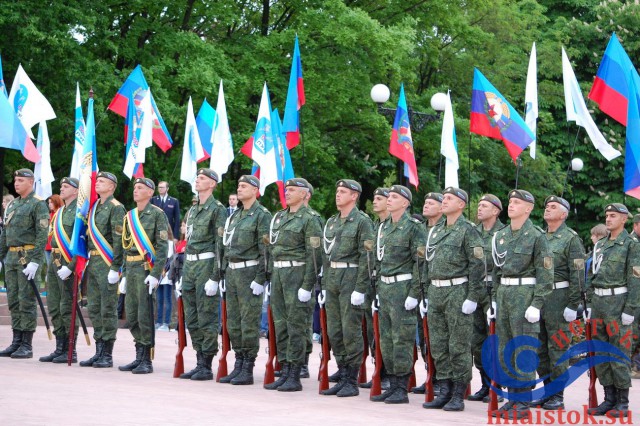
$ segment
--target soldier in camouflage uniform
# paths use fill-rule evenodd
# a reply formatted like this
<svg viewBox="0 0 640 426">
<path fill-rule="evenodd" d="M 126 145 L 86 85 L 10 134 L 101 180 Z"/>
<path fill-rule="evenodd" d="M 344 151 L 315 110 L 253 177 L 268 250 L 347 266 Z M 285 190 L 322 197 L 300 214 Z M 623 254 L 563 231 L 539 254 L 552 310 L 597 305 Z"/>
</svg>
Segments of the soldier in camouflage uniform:
<svg viewBox="0 0 640 426">
<path fill-rule="evenodd" d="M 321 259 L 320 250 L 320 240 L 322 231 L 316 214 L 303 204 L 309 190 L 308 184 L 303 179 L 296 178 L 285 181 L 285 195 L 288 208 L 277 213 L 272 220 L 270 230 L 270 248 L 273 267 L 271 299 L 277 342 L 278 359 L 282 366 L 281 375 L 278 380 L 265 386 L 266 389 L 287 392 L 303 390 L 300 380 L 300 372 L 305 357 L 310 317 L 314 302 L 310 302 L 318 271 L 314 266 L 314 259 L 319 268 Z"/>
<path fill-rule="evenodd" d="M 38 285 L 39 266 L 44 260 L 44 248 L 46 244 L 49 224 L 49 215 L 46 203 L 33 193 L 34 175 L 30 169 L 20 169 L 14 172 L 14 188 L 19 196 L 7 206 L 5 213 L 4 231 L 0 233 L 0 271 L 5 266 L 5 283 L 7 290 L 8 307 L 11 315 L 11 326 L 13 334 L 12 344 L 0 352 L 0 357 L 25 358 L 32 358 L 32 339 L 37 323 L 37 301 L 33 289 L 28 280 L 35 279 Z"/>
<path fill-rule="evenodd" d="M 581 302 L 580 284 L 584 282 L 584 266 L 585 252 L 581 239 L 574 230 L 566 226 L 565 222 L 570 210 L 570 205 L 568 201 L 560 197 L 550 196 L 545 201 L 544 219 L 547 224 L 547 230 L 546 235 L 549 247 L 554 259 L 554 279 L 552 296 L 547 299 L 542 312 L 540 336 L 541 345 L 538 349 L 539 360 L 538 373 L 540 377 L 549 376 L 545 383 L 554 381 L 566 371 L 569 366 L 569 359 L 557 366 L 557 362 L 566 351 L 570 341 L 563 341 L 551 337 L 557 333 L 562 333 L 566 336 L 572 336 L 568 325 L 577 318 L 578 306 Z M 539 401 L 535 401 L 532 405 L 541 405 L 544 410 L 553 410 L 564 409 L 563 390 L 553 395 L 549 395 Z"/>
<path fill-rule="evenodd" d="M 493 268 L 493 260 L 491 254 L 491 243 L 493 235 L 499 230 L 503 228 L 504 224 L 499 220 L 499 216 L 503 208 L 500 200 L 494 194 L 485 194 L 479 200 L 477 212 L 477 218 L 480 223 L 475 227 L 482 237 L 487 269 L 486 268 L 487 277 L 483 276 L 482 282 L 482 286 L 486 287 L 486 280 L 492 283 L 492 277 L 491 272 Z M 489 296 L 487 291 L 482 291 L 478 303 L 478 308 L 473 314 L 473 326 L 474 330 L 471 340 L 472 354 L 475 367 L 479 370 L 482 381 L 482 386 L 477 392 L 466 398 L 471 401 L 478 401 L 489 402 L 489 389 L 490 380 L 485 371 L 482 365 L 482 346 L 488 335 L 489 329 L 485 316 L 485 312 L 489 309 Z M 498 398 L 501 402 L 502 397 Z"/>
<path fill-rule="evenodd" d="M 492 254 L 494 262 L 492 291 L 494 310 L 487 312 L 488 318 L 496 317 L 496 333 L 499 338 L 499 354 L 503 354 L 506 343 L 517 336 L 530 336 L 537 339 L 540 329 L 540 311 L 551 291 L 553 282 L 553 261 L 544 232 L 539 228 L 534 226 L 529 217 L 535 202 L 534 197 L 526 190 L 512 190 L 509 194 L 509 203 L 508 212 L 510 224 L 495 234 L 492 240 Z M 515 395 L 497 411 L 491 414 L 495 416 L 521 419 L 530 415 L 529 405 L 515 394 L 520 393 L 530 393 L 530 388 L 509 386 L 509 395 Z M 535 372 L 521 371 L 519 381 L 535 380 Z M 503 372 L 507 370 L 503 362 Z M 512 359 L 511 365 L 517 365 Z"/>
<path fill-rule="evenodd" d="M 380 328 L 381 350 L 386 371 L 390 381 L 390 388 L 381 394 L 372 398 L 373 401 L 393 404 L 408 403 L 407 388 L 413 364 L 412 350 L 415 343 L 417 319 L 415 310 L 418 304 L 422 276 L 421 271 L 424 264 L 424 254 L 423 249 L 426 243 L 426 234 L 424 226 L 417 220 L 410 217 L 407 210 L 412 200 L 412 195 L 409 189 L 400 185 L 393 185 L 389 190 L 387 206 L 390 216 L 379 227 L 376 237 L 376 266 L 378 279 L 377 288 L 380 305 Z"/>
<path fill-rule="evenodd" d="M 365 240 L 373 244 L 373 224 L 370 218 L 356 207 L 362 189 L 359 183 L 350 179 L 341 179 L 336 184 L 336 205 L 339 212 L 328 220 L 324 228 L 323 237 L 323 247 L 327 260 L 324 275 L 324 284 L 328 334 L 330 343 L 341 375 L 338 383 L 329 389 L 322 391 L 322 395 L 336 395 L 340 397 L 358 396 L 359 392 L 357 384 L 359 369 L 362 362 L 364 347 L 362 328 L 363 311 L 369 308 L 365 303 L 365 295 L 370 285 L 367 264 L 367 253 L 364 247 Z"/>
<path fill-rule="evenodd" d="M 66 177 L 61 180 L 60 196 L 65 204 L 57 210 L 51 221 L 51 254 L 52 258 L 48 269 L 47 280 L 48 285 L 47 306 L 56 338 L 56 349 L 47 356 L 40 357 L 39 362 L 67 363 L 67 357 L 70 338 L 77 339 L 79 322 L 75 322 L 75 330 L 70 331 L 72 305 L 73 301 L 73 288 L 75 273 L 76 258 L 70 255 L 69 249 L 75 221 L 79 180 L 75 178 Z M 77 362 L 77 356 L 74 343 L 74 350 L 72 356 L 72 362 Z M 62 223 L 62 229 L 58 230 L 57 223 Z M 65 257 L 69 255 L 69 260 Z"/>
<path fill-rule="evenodd" d="M 176 285 L 176 290 L 181 291 L 184 304 L 186 326 L 190 334 L 193 348 L 196 352 L 197 363 L 195 368 L 179 377 L 198 381 L 213 380 L 212 361 L 218 351 L 219 312 L 220 306 L 219 282 L 221 278 L 221 257 L 223 253 L 222 240 L 227 213 L 224 205 L 214 198 L 213 193 L 219 179 L 216 172 L 208 168 L 200 168 L 197 173 L 195 188 L 199 195 L 199 203 L 191 207 L 187 215 L 187 241 L 182 279 Z"/>
<path fill-rule="evenodd" d="M 116 176 L 111 173 L 102 171 L 97 174 L 95 189 L 99 197 L 89 212 L 88 246 L 90 258 L 86 269 L 87 279 L 87 295 L 89 315 L 94 329 L 94 336 L 96 352 L 90 359 L 80 362 L 80 366 L 85 367 L 108 368 L 113 366 L 112 353 L 118 327 L 117 308 L 118 295 L 116 285 L 119 279 L 119 271 L 123 263 L 122 234 L 122 225 L 126 211 L 123 205 L 112 196 L 118 183 Z"/>
<path fill-rule="evenodd" d="M 134 338 L 136 350 L 136 359 L 130 363 L 119 367 L 119 371 L 130 371 L 134 374 L 148 374 L 153 372 L 151 338 L 154 331 L 154 313 L 150 309 L 149 298 L 155 307 L 155 295 L 152 291 L 157 287 L 166 262 L 168 251 L 168 221 L 163 211 L 149 202 L 155 190 L 155 185 L 151 179 L 145 178 L 136 178 L 134 182 L 133 199 L 137 206 L 125 216 L 122 232 L 122 243 L 124 252 L 125 262 L 122 279 L 119 287 L 120 293 L 126 293 L 125 304 L 125 310 L 130 331 Z M 148 240 L 150 247 L 137 243 L 140 239 L 144 241 Z"/>
<path fill-rule="evenodd" d="M 587 296 L 588 308 L 587 314 L 596 325 L 593 334 L 593 339 L 609 343 L 630 357 L 632 341 L 632 325 L 640 305 L 640 244 L 634 241 L 624 228 L 629 212 L 625 205 L 618 203 L 606 205 L 605 212 L 605 222 L 609 235 L 596 243 L 593 253 L 592 267 L 588 276 L 589 283 Z M 630 414 L 628 410 L 629 396 L 629 387 L 631 386 L 630 367 L 629 363 L 607 362 L 596 365 L 597 376 L 605 392 L 604 401 L 597 407 L 589 409 L 588 413 L 594 415 L 607 415 L 607 417 L 625 417 Z M 610 329 L 618 329 L 619 333 L 609 335 Z"/>
<path fill-rule="evenodd" d="M 429 231 L 426 247 L 428 293 L 424 305 L 429 309 L 430 340 L 429 344 L 436 368 L 436 373 L 440 387 L 439 395 L 434 401 L 423 403 L 424 408 L 441 408 L 447 411 L 464 411 L 464 394 L 471 379 L 471 368 L 472 364 L 470 343 L 473 330 L 473 314 L 483 290 L 481 280 L 484 274 L 484 254 L 482 241 L 473 224 L 464 217 L 463 211 L 468 201 L 468 194 L 459 188 L 449 187 L 443 193 L 442 212 L 446 217 L 446 221 L 435 226 Z"/>
<path fill-rule="evenodd" d="M 230 341 L 236 357 L 233 371 L 227 376 L 220 378 L 220 383 L 230 383 L 236 385 L 248 385 L 254 383 L 253 370 L 259 347 L 259 326 L 266 273 L 264 256 L 266 247 L 263 239 L 268 236 L 271 213 L 256 200 L 261 182 L 256 176 L 244 175 L 238 180 L 237 197 L 243 204 L 226 221 L 224 230 L 223 241 L 225 249 L 223 265 L 226 265 L 226 289 L 227 325 Z"/>
</svg>

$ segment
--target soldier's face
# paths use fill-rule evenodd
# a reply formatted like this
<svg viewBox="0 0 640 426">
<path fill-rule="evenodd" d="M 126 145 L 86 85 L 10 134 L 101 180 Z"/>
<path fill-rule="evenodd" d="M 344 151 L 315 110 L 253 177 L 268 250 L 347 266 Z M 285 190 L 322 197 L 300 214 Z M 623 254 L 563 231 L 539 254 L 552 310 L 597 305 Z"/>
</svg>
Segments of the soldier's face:
<svg viewBox="0 0 640 426">
<path fill-rule="evenodd" d="M 21 176 L 16 176 L 14 182 L 14 187 L 17 193 L 22 196 L 28 194 L 32 190 L 34 181 L 32 178 L 23 177 Z"/>
<path fill-rule="evenodd" d="M 95 189 L 98 194 L 101 194 L 110 192 L 115 190 L 115 183 L 112 181 L 108 179 L 103 177 L 100 177 L 96 179 Z"/>
<path fill-rule="evenodd" d="M 72 200 L 77 196 L 78 189 L 66 183 L 61 184 L 60 192 L 60 196 L 63 201 Z"/>
<path fill-rule="evenodd" d="M 153 190 L 147 186 L 141 183 L 134 184 L 133 196 L 134 202 L 141 202 L 150 200 L 153 195 Z"/>
<path fill-rule="evenodd" d="M 212 190 L 215 189 L 216 184 L 215 180 L 211 179 L 203 174 L 201 174 L 197 176 L 195 183 L 195 188 L 197 192 L 206 191 L 210 189 Z"/>
<path fill-rule="evenodd" d="M 548 222 L 555 222 L 561 220 L 565 220 L 567 216 L 567 212 L 563 208 L 561 204 L 554 202 L 550 202 L 545 206 L 544 215 L 544 220 Z"/>
<path fill-rule="evenodd" d="M 448 193 L 444 194 L 443 201 L 441 206 L 441 210 L 443 214 L 447 215 L 448 214 L 456 213 L 464 209 L 465 205 L 464 201 L 452 194 Z"/>
<path fill-rule="evenodd" d="M 372 201 L 372 205 L 374 213 L 382 213 L 386 211 L 387 209 L 386 203 L 388 198 L 380 195 L 375 195 Z"/>
<path fill-rule="evenodd" d="M 357 192 L 348 189 L 343 187 L 338 187 L 336 190 L 336 204 L 337 208 L 340 208 L 346 206 L 350 203 L 355 201 L 357 198 Z"/>
<path fill-rule="evenodd" d="M 391 213 L 397 212 L 402 210 L 406 210 L 409 204 L 408 200 L 400 195 L 394 192 L 390 192 L 389 196 L 387 199 L 387 210 Z"/>
<path fill-rule="evenodd" d="M 621 230 L 629 217 L 625 214 L 623 214 L 616 212 L 607 212 L 605 215 L 605 223 L 606 227 L 609 232 L 613 232 Z"/>
<path fill-rule="evenodd" d="M 633 226 L 633 230 L 636 235 L 640 236 L 640 223 L 634 223 Z"/>
<path fill-rule="evenodd" d="M 500 210 L 488 201 L 480 201 L 478 205 L 477 215 L 477 219 L 481 222 L 489 219 L 493 217 L 497 217 L 500 211 Z"/>
<path fill-rule="evenodd" d="M 308 191 L 302 188 L 294 186 L 287 186 L 285 189 L 285 199 L 288 205 L 295 207 L 300 206 L 308 195 Z"/>
<path fill-rule="evenodd" d="M 529 215 L 533 208 L 532 204 L 520 199 L 516 198 L 511 198 L 509 201 L 508 211 L 508 215 L 510 219 L 519 219 L 528 215 Z"/>
<path fill-rule="evenodd" d="M 237 198 L 235 201 L 235 204 L 231 205 L 232 198 L 230 195 L 229 200 L 229 206 L 233 206 L 237 205 L 237 199 L 241 200 L 242 201 L 246 201 L 256 197 L 258 189 L 252 185 L 248 183 L 244 182 L 239 182 L 237 190 Z"/>
<path fill-rule="evenodd" d="M 424 203 L 422 213 L 423 217 L 428 218 L 432 218 L 438 216 L 442 211 L 442 204 L 435 200 L 431 199 L 427 199 Z"/>
</svg>

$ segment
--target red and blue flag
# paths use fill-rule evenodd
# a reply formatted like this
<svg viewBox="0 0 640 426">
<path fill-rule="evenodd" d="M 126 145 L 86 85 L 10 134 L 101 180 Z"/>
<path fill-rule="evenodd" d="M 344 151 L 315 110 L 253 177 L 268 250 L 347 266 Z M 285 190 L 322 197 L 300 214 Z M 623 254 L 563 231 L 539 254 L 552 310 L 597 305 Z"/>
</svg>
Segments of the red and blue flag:
<svg viewBox="0 0 640 426">
<path fill-rule="evenodd" d="M 215 109 L 209 104 L 205 98 L 195 120 L 197 129 L 200 137 L 202 147 L 205 152 L 205 156 L 200 162 L 210 158 L 212 149 L 212 138 L 214 121 L 216 113 Z"/>
<path fill-rule="evenodd" d="M 276 149 L 275 153 L 276 157 L 277 181 L 276 181 L 279 191 L 280 202 L 283 208 L 287 208 L 284 190 L 285 189 L 284 184 L 286 181 L 295 177 L 294 171 L 291 160 L 289 149 L 286 143 L 286 137 L 279 114 L 278 109 L 274 109 L 271 114 L 271 118 L 273 138 Z"/>
<path fill-rule="evenodd" d="M 419 183 L 413 143 L 411 134 L 410 123 L 407 104 L 403 85 L 401 85 L 400 93 L 393 127 L 391 137 L 389 149 L 390 154 L 404 162 L 404 174 L 409 180 L 410 184 L 417 188 Z"/>
<path fill-rule="evenodd" d="M 305 98 L 303 74 L 298 38 L 296 35 L 288 89 L 284 113 L 283 126 L 283 130 L 286 134 L 287 149 L 291 149 L 298 145 L 300 141 L 300 125 L 299 121 L 301 108 L 305 103 Z"/>
</svg>

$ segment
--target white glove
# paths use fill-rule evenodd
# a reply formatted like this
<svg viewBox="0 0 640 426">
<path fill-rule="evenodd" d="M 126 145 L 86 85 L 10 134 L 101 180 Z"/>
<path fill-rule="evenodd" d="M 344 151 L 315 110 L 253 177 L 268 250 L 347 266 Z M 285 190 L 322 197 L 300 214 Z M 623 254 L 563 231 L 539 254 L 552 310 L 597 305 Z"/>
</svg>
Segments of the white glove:
<svg viewBox="0 0 640 426">
<path fill-rule="evenodd" d="M 472 301 L 468 299 L 463 302 L 462 309 L 461 309 L 464 314 L 469 315 L 476 311 L 477 306 L 477 302 Z"/>
<path fill-rule="evenodd" d="M 497 305 L 495 301 L 492 302 L 493 313 L 492 314 L 492 309 L 488 309 L 487 312 L 487 319 L 489 320 L 494 319 L 496 318 L 497 310 Z"/>
<path fill-rule="evenodd" d="M 120 294 L 126 294 L 126 277 L 123 276 L 121 280 L 119 285 L 118 290 Z"/>
<path fill-rule="evenodd" d="M 152 294 L 153 290 L 158 287 L 159 283 L 158 279 L 150 275 L 148 275 L 143 282 L 149 286 L 149 294 Z"/>
<path fill-rule="evenodd" d="M 33 262 L 31 262 L 23 269 L 23 273 L 27 278 L 27 280 L 30 280 L 34 278 L 36 274 L 38 268 L 38 264 Z"/>
<path fill-rule="evenodd" d="M 587 308 L 584 313 L 584 316 L 586 320 L 590 320 L 591 318 L 591 314 L 592 310 L 591 308 Z"/>
<path fill-rule="evenodd" d="M 303 303 L 304 303 L 308 302 L 311 298 L 311 292 L 309 291 L 303 290 L 305 289 L 301 288 L 298 291 L 298 300 Z"/>
<path fill-rule="evenodd" d="M 427 315 L 429 302 L 428 303 L 428 299 L 423 299 L 421 303 L 419 304 L 419 308 L 422 319 L 423 318 Z"/>
<path fill-rule="evenodd" d="M 3 266 L 2 262 L 0 262 L 0 271 L 1 271 Z"/>
<path fill-rule="evenodd" d="M 624 326 L 627 326 L 632 324 L 634 320 L 635 317 L 627 314 L 626 313 L 622 313 L 621 317 L 621 321 Z"/>
<path fill-rule="evenodd" d="M 567 306 L 564 310 L 564 311 L 563 315 L 566 322 L 571 322 L 576 320 L 577 318 L 577 311 L 575 310 L 573 310 L 568 307 Z"/>
<path fill-rule="evenodd" d="M 72 272 L 67 266 L 62 266 L 57 272 L 58 277 L 62 280 L 66 280 L 67 279 L 71 276 Z"/>
<path fill-rule="evenodd" d="M 118 271 L 110 270 L 109 271 L 107 278 L 109 284 L 113 284 L 117 283 L 119 279 L 119 275 Z"/>
<path fill-rule="evenodd" d="M 372 301 L 372 314 L 374 314 L 378 309 L 380 305 L 379 297 L 377 294 L 375 300 Z"/>
<path fill-rule="evenodd" d="M 320 307 L 324 306 L 326 299 L 326 290 L 322 290 L 318 295 L 317 300 Z"/>
<path fill-rule="evenodd" d="M 417 299 L 410 296 L 408 296 L 405 301 L 404 306 L 407 311 L 414 309 L 418 305 L 418 301 Z"/>
<path fill-rule="evenodd" d="M 536 323 L 540 321 L 540 311 L 539 309 L 532 306 L 529 306 L 526 311 L 525 314 L 525 318 L 531 323 Z"/>
<path fill-rule="evenodd" d="M 264 285 L 258 284 L 257 282 L 253 281 L 252 282 L 249 287 L 253 290 L 253 294 L 257 296 L 261 295 L 264 291 Z"/>
<path fill-rule="evenodd" d="M 205 294 L 208 296 L 214 296 L 217 294 L 219 283 L 210 279 L 205 283 L 204 290 L 205 288 Z"/>
<path fill-rule="evenodd" d="M 363 304 L 365 300 L 365 295 L 366 294 L 355 291 L 353 291 L 351 295 L 351 304 L 354 306 L 359 306 Z"/>
<path fill-rule="evenodd" d="M 175 284 L 175 290 L 181 292 L 182 288 L 182 276 Z"/>
</svg>

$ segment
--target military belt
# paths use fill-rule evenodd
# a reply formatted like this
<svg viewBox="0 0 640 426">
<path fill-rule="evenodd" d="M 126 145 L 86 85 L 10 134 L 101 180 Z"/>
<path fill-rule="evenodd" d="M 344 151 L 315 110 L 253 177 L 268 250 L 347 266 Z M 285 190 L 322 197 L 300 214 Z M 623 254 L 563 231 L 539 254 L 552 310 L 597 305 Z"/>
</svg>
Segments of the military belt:
<svg viewBox="0 0 640 426">
<path fill-rule="evenodd" d="M 521 278 L 501 278 L 500 283 L 500 284 L 505 285 L 535 285 L 537 282 L 535 277 L 525 277 Z"/>
<path fill-rule="evenodd" d="M 330 267 L 336 269 L 352 268 L 356 268 L 359 266 L 357 263 L 341 262 L 336 262 L 332 261 L 331 263 L 330 261 Z"/>
<path fill-rule="evenodd" d="M 273 264 L 274 268 L 285 268 L 298 266 L 302 266 L 306 264 L 306 262 L 296 261 L 274 261 Z"/>
<path fill-rule="evenodd" d="M 459 278 L 447 279 L 444 280 L 432 279 L 430 283 L 436 287 L 447 287 L 459 285 L 468 282 L 468 277 L 457 277 Z"/>
<path fill-rule="evenodd" d="M 569 286 L 569 282 L 567 281 L 561 281 L 563 282 L 559 282 L 553 283 L 553 289 L 561 289 L 568 288 Z"/>
<path fill-rule="evenodd" d="M 599 296 L 605 296 L 618 295 L 627 293 L 628 289 L 626 286 L 622 286 L 624 287 L 608 288 L 594 288 L 594 293 Z"/>
<path fill-rule="evenodd" d="M 52 248 L 51 251 L 54 254 L 61 254 L 62 252 L 60 248 Z"/>
<path fill-rule="evenodd" d="M 131 262 L 143 261 L 144 260 L 144 255 L 138 255 L 134 256 L 128 255 L 126 257 L 126 261 Z"/>
<path fill-rule="evenodd" d="M 100 255 L 100 251 L 96 249 L 97 250 L 89 250 L 89 255 L 92 256 L 96 256 Z"/>
<path fill-rule="evenodd" d="M 409 274 L 401 274 L 393 276 L 382 276 L 380 277 L 381 281 L 388 284 L 393 283 L 404 281 L 406 281 L 412 279 L 412 274 L 408 273 Z"/>
<path fill-rule="evenodd" d="M 214 252 L 203 252 L 205 253 L 195 254 L 187 254 L 186 256 L 186 260 L 189 261 L 195 261 L 209 259 L 216 257 Z"/>
<path fill-rule="evenodd" d="M 28 244 L 26 245 L 9 247 L 9 251 L 14 252 L 16 252 L 30 250 L 34 249 L 36 247 L 33 245 Z"/>
<path fill-rule="evenodd" d="M 234 262 L 230 262 L 228 263 L 228 267 L 233 270 L 238 269 L 242 269 L 247 267 L 256 266 L 259 264 L 259 260 L 248 260 L 250 261 Z"/>
</svg>

